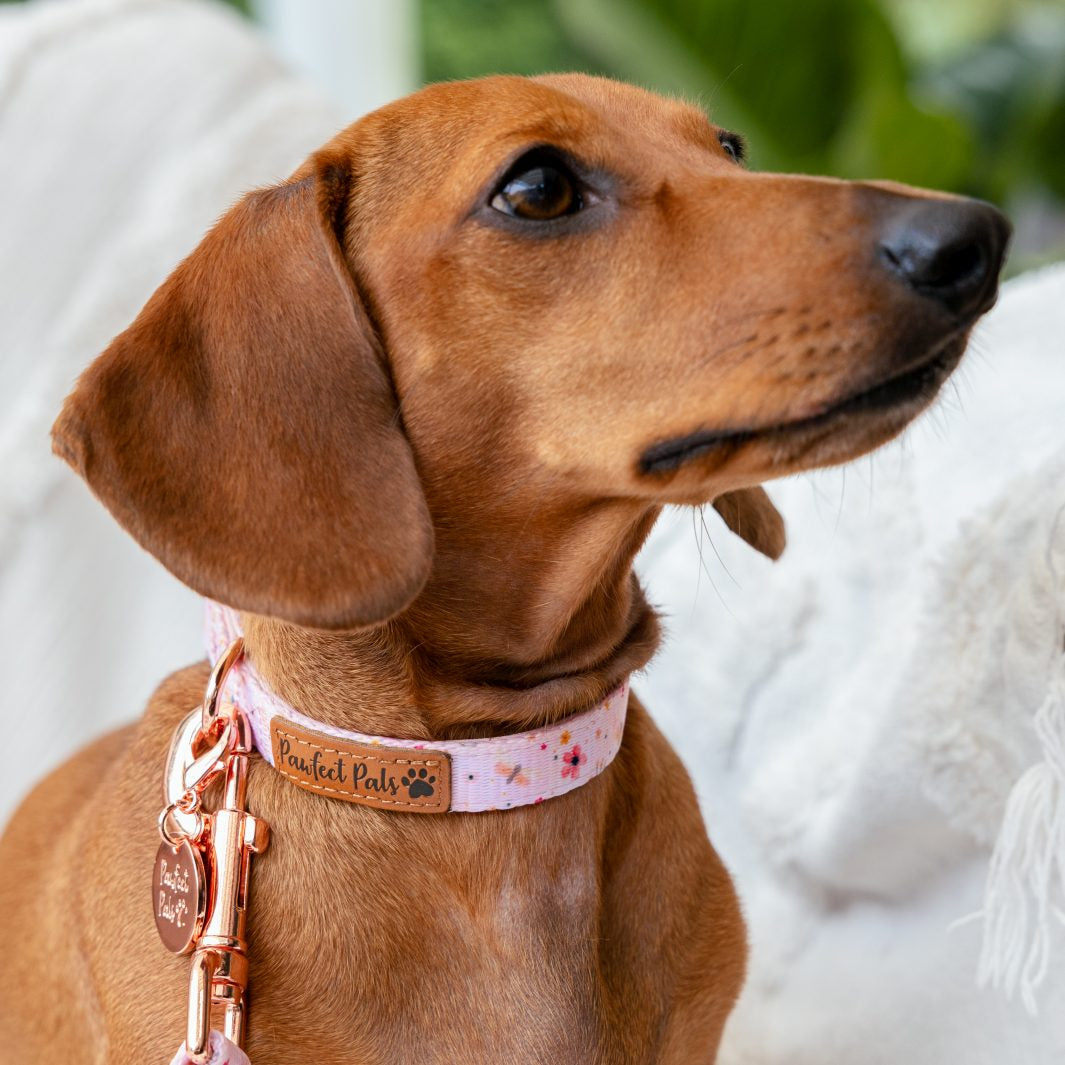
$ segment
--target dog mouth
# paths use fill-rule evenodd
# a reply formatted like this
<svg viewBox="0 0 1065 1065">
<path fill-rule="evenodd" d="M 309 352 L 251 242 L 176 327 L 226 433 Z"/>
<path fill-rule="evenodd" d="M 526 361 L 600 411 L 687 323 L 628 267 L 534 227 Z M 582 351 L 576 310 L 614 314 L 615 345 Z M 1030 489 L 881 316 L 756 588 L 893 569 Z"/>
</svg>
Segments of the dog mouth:
<svg viewBox="0 0 1065 1065">
<path fill-rule="evenodd" d="M 640 456 L 638 464 L 642 474 L 658 474 L 670 472 L 697 458 L 713 455 L 723 462 L 745 445 L 759 443 L 771 444 L 775 453 L 794 458 L 797 453 L 807 451 L 831 437 L 839 437 L 843 446 L 852 429 L 865 438 L 882 422 L 885 440 L 896 433 L 931 402 L 943 382 L 957 364 L 965 348 L 967 337 L 961 336 L 949 340 L 918 365 L 849 396 L 814 415 L 765 427 L 730 430 L 703 430 L 650 445 Z M 821 461 L 841 461 L 846 455 Z"/>
</svg>

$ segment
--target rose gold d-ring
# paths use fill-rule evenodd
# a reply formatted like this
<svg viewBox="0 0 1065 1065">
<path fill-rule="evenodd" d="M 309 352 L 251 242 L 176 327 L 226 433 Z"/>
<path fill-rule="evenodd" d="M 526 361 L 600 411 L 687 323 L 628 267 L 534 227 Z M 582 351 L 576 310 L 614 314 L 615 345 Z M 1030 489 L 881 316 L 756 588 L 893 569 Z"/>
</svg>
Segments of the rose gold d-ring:
<svg viewBox="0 0 1065 1065">
<path fill-rule="evenodd" d="M 243 637 L 238 637 L 226 648 L 213 667 L 206 689 L 202 706 L 201 727 L 201 736 L 209 737 L 218 720 L 220 695 L 230 670 L 242 658 L 244 647 Z"/>
</svg>

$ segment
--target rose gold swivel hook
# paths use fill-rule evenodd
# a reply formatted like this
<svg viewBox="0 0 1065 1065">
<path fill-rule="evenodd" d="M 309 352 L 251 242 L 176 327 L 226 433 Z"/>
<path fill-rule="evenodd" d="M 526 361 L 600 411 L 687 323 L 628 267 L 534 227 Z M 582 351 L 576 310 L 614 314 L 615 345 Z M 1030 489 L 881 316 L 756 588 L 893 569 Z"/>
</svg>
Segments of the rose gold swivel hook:
<svg viewBox="0 0 1065 1065">
<path fill-rule="evenodd" d="M 248 761 L 254 745 L 248 719 L 232 704 L 219 703 L 228 674 L 243 654 L 243 640 L 237 639 L 226 649 L 212 670 L 202 704 L 177 726 L 164 775 L 164 808 L 158 821 L 162 838 L 153 888 L 158 903 L 156 917 L 164 943 L 178 954 L 192 951 L 186 1042 L 187 1056 L 197 1064 L 208 1060 L 212 1007 L 223 1008 L 225 1036 L 241 1047 L 245 1028 L 248 977 L 246 914 L 251 856 L 264 850 L 270 838 L 267 824 L 246 811 Z M 210 813 L 202 808 L 204 793 L 221 775 L 225 779 L 221 805 Z"/>
<path fill-rule="evenodd" d="M 269 841 L 268 825 L 245 811 L 248 759 L 251 748 L 251 737 L 246 718 L 238 713 L 235 719 L 238 734 L 226 762 L 225 794 L 222 806 L 209 816 L 210 824 L 208 850 L 210 892 L 206 920 L 193 955 L 189 992 L 189 1006 L 186 1051 L 193 1062 L 207 1061 L 212 1004 L 224 1007 L 224 1034 L 239 1047 L 243 1043 L 248 975 L 246 932 L 246 912 L 251 855 L 263 852 Z"/>
</svg>

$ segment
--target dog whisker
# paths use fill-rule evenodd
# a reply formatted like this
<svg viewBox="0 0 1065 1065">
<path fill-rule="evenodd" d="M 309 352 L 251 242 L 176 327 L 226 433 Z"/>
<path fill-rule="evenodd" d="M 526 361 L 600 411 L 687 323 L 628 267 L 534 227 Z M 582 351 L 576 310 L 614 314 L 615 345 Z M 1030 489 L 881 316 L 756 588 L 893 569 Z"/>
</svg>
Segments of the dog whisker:
<svg viewBox="0 0 1065 1065">
<path fill-rule="evenodd" d="M 723 570 L 736 587 L 742 590 L 742 587 L 739 582 L 728 568 L 722 556 L 717 548 L 712 535 L 706 524 L 705 517 L 705 507 L 699 507 L 697 511 L 701 525 L 715 555 Z"/>
</svg>

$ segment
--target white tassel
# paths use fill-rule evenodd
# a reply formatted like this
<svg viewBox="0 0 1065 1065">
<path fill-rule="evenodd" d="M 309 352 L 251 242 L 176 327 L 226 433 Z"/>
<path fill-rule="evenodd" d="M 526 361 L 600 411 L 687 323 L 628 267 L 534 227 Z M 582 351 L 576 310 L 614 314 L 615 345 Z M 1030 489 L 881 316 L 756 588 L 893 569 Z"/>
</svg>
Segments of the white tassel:
<svg viewBox="0 0 1065 1065">
<path fill-rule="evenodd" d="M 1052 934 L 1055 923 L 1065 926 L 1065 667 L 1055 670 L 1049 693 L 1033 719 L 1044 759 L 1027 770 L 1012 789 L 990 865 L 982 914 L 984 934 L 978 973 L 979 984 L 1001 988 L 1011 998 L 1017 989 L 1030 1015 L 1037 1014 L 1036 992 L 1048 974 Z"/>
</svg>

